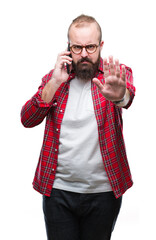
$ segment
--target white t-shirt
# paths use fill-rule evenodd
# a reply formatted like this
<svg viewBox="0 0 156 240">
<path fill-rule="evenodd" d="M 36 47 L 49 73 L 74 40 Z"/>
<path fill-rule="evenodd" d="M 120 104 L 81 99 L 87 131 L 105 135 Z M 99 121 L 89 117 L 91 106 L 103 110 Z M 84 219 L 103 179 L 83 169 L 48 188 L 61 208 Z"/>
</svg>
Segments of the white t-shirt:
<svg viewBox="0 0 156 240">
<path fill-rule="evenodd" d="M 104 166 L 101 155 L 98 136 L 97 122 L 95 116 L 94 109 L 91 92 L 91 81 L 85 81 L 75 78 L 70 82 L 70 86 L 68 99 L 63 120 L 61 125 L 61 129 L 59 143 L 58 164 L 54 184 L 54 188 L 65 190 L 73 192 L 84 193 L 96 193 L 101 192 L 112 191 L 107 175 L 105 171 Z"/>
</svg>

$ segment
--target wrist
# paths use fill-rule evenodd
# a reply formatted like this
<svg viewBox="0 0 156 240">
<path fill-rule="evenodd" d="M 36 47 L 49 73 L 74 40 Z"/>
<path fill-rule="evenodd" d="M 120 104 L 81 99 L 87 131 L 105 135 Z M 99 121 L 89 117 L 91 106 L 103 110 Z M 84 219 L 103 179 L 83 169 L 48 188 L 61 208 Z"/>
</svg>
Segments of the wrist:
<svg viewBox="0 0 156 240">
<path fill-rule="evenodd" d="M 50 86 L 51 84 L 53 88 L 58 89 L 60 87 L 61 83 L 61 82 L 52 77 L 49 82 Z"/>
<path fill-rule="evenodd" d="M 126 93 L 122 99 L 117 101 L 113 101 L 114 104 L 118 104 L 123 103 L 124 99 L 125 101 L 125 97 Z"/>
<path fill-rule="evenodd" d="M 117 101 L 113 101 L 113 103 L 120 107 L 123 107 L 127 105 L 130 99 L 130 94 L 128 89 L 127 88 L 124 96 L 121 100 Z"/>
</svg>

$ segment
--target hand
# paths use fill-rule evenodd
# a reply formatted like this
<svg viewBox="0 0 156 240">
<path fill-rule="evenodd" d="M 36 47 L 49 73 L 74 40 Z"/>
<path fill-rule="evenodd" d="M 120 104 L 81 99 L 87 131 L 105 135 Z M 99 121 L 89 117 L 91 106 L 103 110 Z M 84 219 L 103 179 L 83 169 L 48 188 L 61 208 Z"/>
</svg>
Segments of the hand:
<svg viewBox="0 0 156 240">
<path fill-rule="evenodd" d="M 101 93 L 107 100 L 114 101 L 120 101 L 125 96 L 126 90 L 126 73 L 125 66 L 122 66 L 121 71 L 120 69 L 119 60 L 115 60 L 115 64 L 111 55 L 109 58 L 109 64 L 107 63 L 107 59 L 104 59 L 104 73 L 105 81 L 104 85 L 96 78 L 93 79 L 93 81 L 99 89 Z"/>
<path fill-rule="evenodd" d="M 54 80 L 56 84 L 60 85 L 64 82 L 66 82 L 69 76 L 69 74 L 68 74 L 66 69 L 65 68 L 65 64 L 67 64 L 71 65 L 72 61 L 72 58 L 68 56 L 70 53 L 69 51 L 65 51 L 63 52 L 58 55 L 54 70 L 52 77 L 54 83 Z"/>
<path fill-rule="evenodd" d="M 55 65 L 54 71 L 52 75 L 52 77 L 48 83 L 46 83 L 45 87 L 43 89 L 41 99 L 47 103 L 49 103 L 52 99 L 54 97 L 55 93 L 62 83 L 67 81 L 69 75 L 66 70 L 64 65 L 67 63 L 70 65 L 71 65 L 72 60 L 73 59 L 68 56 L 70 53 L 69 51 L 65 51 L 61 53 L 60 53 L 57 58 L 57 61 Z"/>
</svg>

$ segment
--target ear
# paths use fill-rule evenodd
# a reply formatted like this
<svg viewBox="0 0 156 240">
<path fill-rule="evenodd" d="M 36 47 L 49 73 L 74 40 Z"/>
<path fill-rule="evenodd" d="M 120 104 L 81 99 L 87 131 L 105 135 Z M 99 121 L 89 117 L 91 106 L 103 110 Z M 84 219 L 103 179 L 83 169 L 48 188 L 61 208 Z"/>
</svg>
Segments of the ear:
<svg viewBox="0 0 156 240">
<path fill-rule="evenodd" d="M 104 43 L 104 41 L 101 41 L 100 46 L 100 50 L 102 50 Z"/>
</svg>

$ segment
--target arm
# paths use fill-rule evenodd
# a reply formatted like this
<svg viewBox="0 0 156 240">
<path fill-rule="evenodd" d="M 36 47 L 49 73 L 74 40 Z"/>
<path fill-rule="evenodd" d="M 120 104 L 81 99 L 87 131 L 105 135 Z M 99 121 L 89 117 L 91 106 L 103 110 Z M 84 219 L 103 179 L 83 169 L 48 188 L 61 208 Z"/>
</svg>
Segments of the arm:
<svg viewBox="0 0 156 240">
<path fill-rule="evenodd" d="M 42 92 L 45 86 L 52 76 L 52 70 L 50 73 L 43 77 L 42 82 L 42 83 L 38 89 L 38 90 L 34 96 L 23 105 L 21 112 L 21 121 L 24 126 L 29 128 L 32 127 L 33 127 L 39 124 L 43 121 L 49 110 L 52 106 L 53 105 L 53 101 L 50 102 L 52 103 L 46 103 L 42 98 Z"/>
<path fill-rule="evenodd" d="M 33 127 L 41 123 L 44 119 L 53 105 L 55 100 L 55 94 L 58 89 L 62 83 L 67 81 L 69 75 L 67 73 L 64 67 L 65 62 L 66 63 L 71 64 L 71 58 L 67 56 L 71 53 L 66 51 L 58 55 L 58 56 L 54 71 L 52 71 L 48 74 L 42 79 L 42 83 L 37 92 L 30 100 L 26 102 L 26 104 L 22 107 L 21 114 L 21 120 L 22 124 L 26 127 Z"/>
</svg>

